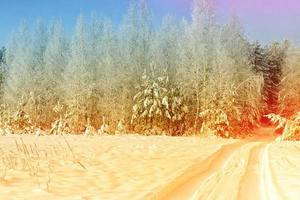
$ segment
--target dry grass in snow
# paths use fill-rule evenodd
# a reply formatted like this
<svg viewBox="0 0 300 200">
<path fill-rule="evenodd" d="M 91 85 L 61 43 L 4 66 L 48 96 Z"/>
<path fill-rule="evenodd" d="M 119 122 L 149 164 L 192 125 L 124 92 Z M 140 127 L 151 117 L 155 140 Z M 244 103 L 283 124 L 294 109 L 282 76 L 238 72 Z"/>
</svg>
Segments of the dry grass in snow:
<svg viewBox="0 0 300 200">
<path fill-rule="evenodd" d="M 198 138 L 144 137 L 138 136 L 106 136 L 98 137 L 70 136 L 50 136 L 36 137 L 24 135 L 25 136 L 9 136 L 1 137 L 0 142 L 0 155 L 1 159 L 0 166 L 0 197 L 7 199 L 124 199 L 141 199 L 162 187 L 180 174 L 195 162 L 204 159 L 217 150 L 222 144 L 231 143 L 231 140 L 227 140 L 212 138 L 208 139 Z"/>
<path fill-rule="evenodd" d="M 152 136 L 148 137 L 133 135 L 107 136 L 91 136 L 57 135 L 36 137 L 28 135 L 10 135 L 0 137 L 0 199 L 103 199 L 107 200 L 148 199 L 217 199 L 262 199 L 269 198 L 296 199 L 300 196 L 299 171 L 300 158 L 299 160 L 300 143 L 294 142 L 273 142 L 267 139 L 263 133 L 268 133 L 269 129 L 262 129 L 258 139 L 254 138 L 247 140 L 232 140 L 213 137 L 180 137 Z"/>
</svg>

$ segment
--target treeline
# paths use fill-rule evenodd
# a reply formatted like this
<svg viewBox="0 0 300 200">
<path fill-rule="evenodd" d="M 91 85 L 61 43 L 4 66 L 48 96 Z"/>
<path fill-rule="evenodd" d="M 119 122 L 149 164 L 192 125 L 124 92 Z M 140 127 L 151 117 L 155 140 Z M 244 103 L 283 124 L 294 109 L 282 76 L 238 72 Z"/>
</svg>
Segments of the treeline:
<svg viewBox="0 0 300 200">
<path fill-rule="evenodd" d="M 115 27 L 110 19 L 98 18 L 94 13 L 88 21 L 82 14 L 78 17 L 73 36 L 66 34 L 62 22 L 58 21 L 47 26 L 39 19 L 34 30 L 30 31 L 25 23 L 22 23 L 18 31 L 13 34 L 5 52 L 5 59 L 1 65 L 1 126 L 16 131 L 33 131 L 37 128 L 59 132 L 67 131 L 73 133 L 92 132 L 98 129 L 102 132 L 134 132 L 154 134 L 166 133 L 172 135 L 213 133 L 227 137 L 235 133 L 247 130 L 256 126 L 262 115 L 272 112 L 283 112 L 280 102 L 284 94 L 284 103 L 288 104 L 294 97 L 289 89 L 293 83 L 285 80 L 285 90 L 280 90 L 282 80 L 287 72 L 282 68 L 286 63 L 287 43 L 275 43 L 264 48 L 257 43 L 251 44 L 247 39 L 237 18 L 233 15 L 225 25 L 217 22 L 212 0 L 194 0 L 190 21 L 183 19 L 179 22 L 170 16 L 165 17 L 159 27 L 153 25 L 153 15 L 144 0 L 132 2 L 120 26 Z M 288 66 L 292 67 L 297 62 L 291 59 Z"/>
</svg>

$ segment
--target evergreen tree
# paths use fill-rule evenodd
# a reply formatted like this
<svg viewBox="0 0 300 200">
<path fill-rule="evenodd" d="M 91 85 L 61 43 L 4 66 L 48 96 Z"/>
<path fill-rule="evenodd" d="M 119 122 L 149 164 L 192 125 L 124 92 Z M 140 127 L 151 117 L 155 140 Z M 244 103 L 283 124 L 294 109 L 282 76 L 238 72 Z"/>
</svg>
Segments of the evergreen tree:
<svg viewBox="0 0 300 200">
<path fill-rule="evenodd" d="M 286 57 L 286 53 L 288 46 L 285 44 L 273 43 L 268 49 L 267 53 L 266 54 L 266 64 L 262 71 L 263 73 L 264 81 L 263 94 L 262 94 L 264 101 L 266 105 L 266 109 L 265 112 L 268 113 L 277 113 L 278 111 L 279 101 L 279 97 L 280 85 L 282 78 L 282 69 L 285 62 Z"/>
<path fill-rule="evenodd" d="M 133 110 L 132 123 L 137 119 L 144 119 L 144 122 L 145 125 L 150 124 L 150 128 L 154 127 L 153 126 L 154 120 L 164 115 L 171 117 L 167 110 L 164 114 L 162 99 L 167 96 L 167 92 L 168 76 L 158 76 L 156 66 L 152 65 L 149 76 L 145 69 L 144 74 L 142 77 L 142 82 L 137 87 L 138 92 L 133 99 L 135 103 Z M 139 123 L 143 123 L 143 122 L 139 121 Z"/>
<path fill-rule="evenodd" d="M 6 50 L 5 46 L 4 48 L 3 46 L 0 50 L 0 102 L 3 103 L 4 90 L 4 86 L 5 80 L 7 76 L 7 70 L 5 58 Z"/>
<path fill-rule="evenodd" d="M 258 42 L 255 42 L 251 47 L 250 57 L 250 61 L 252 66 L 252 69 L 256 72 L 261 72 L 266 64 L 265 62 L 266 62 L 265 58 L 266 50 L 262 47 L 261 46 Z"/>
<path fill-rule="evenodd" d="M 287 48 L 288 50 L 288 45 L 284 44 L 280 45 L 279 43 L 274 43 L 269 47 L 264 49 L 257 43 L 255 43 L 252 48 L 251 57 L 251 61 L 254 71 L 258 73 L 261 73 L 263 78 L 262 99 L 264 103 L 263 113 L 265 114 L 274 113 L 278 113 L 279 97 L 280 84 L 282 77 L 282 68 L 285 62 L 286 54 Z"/>
<path fill-rule="evenodd" d="M 5 63 L 5 54 L 6 50 L 5 47 L 2 47 L 0 50 L 0 65 L 4 63 Z"/>
</svg>

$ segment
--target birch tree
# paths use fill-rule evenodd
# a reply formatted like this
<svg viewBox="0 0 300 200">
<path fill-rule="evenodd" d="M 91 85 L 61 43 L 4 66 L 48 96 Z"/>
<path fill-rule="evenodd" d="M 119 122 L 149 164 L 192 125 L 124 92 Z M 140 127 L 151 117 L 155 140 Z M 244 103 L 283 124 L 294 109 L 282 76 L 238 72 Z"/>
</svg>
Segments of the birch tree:
<svg viewBox="0 0 300 200">
<path fill-rule="evenodd" d="M 187 95 L 194 98 L 190 99 L 191 104 L 195 105 L 192 109 L 191 113 L 195 113 L 193 125 L 194 129 L 194 132 L 198 132 L 199 128 L 199 118 L 200 110 L 205 108 L 209 103 L 207 98 L 208 96 L 208 84 L 207 86 L 209 75 L 214 65 L 214 60 L 216 56 L 214 46 L 215 48 L 215 40 L 218 39 L 217 30 L 217 25 L 215 21 L 215 17 L 213 5 L 213 2 L 209 0 L 195 0 L 193 4 L 192 15 L 192 20 L 190 25 L 185 24 L 185 30 L 186 38 L 183 40 L 185 44 L 184 47 L 184 51 L 181 59 L 187 62 L 188 68 L 181 69 L 182 73 L 186 73 L 186 78 L 185 82 L 190 89 L 191 93 Z"/>
<path fill-rule="evenodd" d="M 48 41 L 48 35 L 46 27 L 42 21 L 43 20 L 38 20 L 35 26 L 35 29 L 32 36 L 32 43 L 31 68 L 30 72 L 31 72 L 29 79 L 31 79 L 31 91 L 30 96 L 27 103 L 30 108 L 30 112 L 32 113 L 32 119 L 38 126 L 45 122 L 46 118 L 45 109 L 46 109 L 45 105 L 47 104 L 46 97 L 45 87 L 46 83 L 45 70 L 45 63 L 44 59 L 46 48 Z M 45 126 L 45 124 L 42 125 Z"/>
<path fill-rule="evenodd" d="M 87 109 L 88 110 L 86 102 L 88 101 L 89 95 L 89 81 L 90 81 L 89 77 L 90 75 L 88 70 L 90 66 L 90 59 L 91 51 L 90 44 L 88 40 L 88 27 L 84 20 L 84 16 L 82 14 L 78 17 L 76 25 L 75 32 L 71 44 L 70 49 L 70 53 L 69 62 L 64 71 L 64 78 L 63 85 L 65 95 L 64 96 L 64 100 L 68 108 L 68 111 L 72 113 L 70 123 L 73 128 L 75 132 L 79 132 L 84 126 L 88 117 Z"/>
<path fill-rule="evenodd" d="M 8 109 L 11 114 L 13 118 L 12 122 L 17 129 L 27 127 L 31 122 L 31 117 L 34 113 L 30 113 L 31 109 L 27 105 L 28 101 L 31 96 L 31 90 L 33 85 L 32 76 L 33 72 L 32 53 L 32 45 L 30 33 L 26 24 L 22 23 L 20 27 L 18 32 L 13 36 L 9 44 L 8 49 L 7 55 L 8 75 L 4 90 L 5 90 L 4 99 L 9 105 Z"/>
<path fill-rule="evenodd" d="M 58 113 L 53 109 L 60 103 L 62 103 L 64 90 L 62 83 L 64 79 L 64 70 L 68 63 L 68 43 L 62 22 L 54 22 L 51 26 L 49 31 L 49 35 L 48 42 L 45 52 L 44 60 L 45 66 L 45 83 L 44 87 L 45 91 L 45 98 L 48 106 L 46 110 L 48 111 L 45 121 L 49 124 L 48 125 L 59 117 L 62 117 L 63 113 Z M 59 111 L 62 112 L 63 110 Z"/>
<path fill-rule="evenodd" d="M 260 112 L 261 106 L 260 95 L 260 91 L 262 84 L 262 80 L 261 75 L 253 72 L 251 65 L 250 45 L 245 35 L 242 27 L 237 16 L 233 14 L 230 18 L 228 23 L 224 27 L 222 31 L 221 41 L 223 50 L 227 57 L 233 61 L 233 67 L 232 71 L 233 75 L 233 80 L 231 80 L 235 85 L 236 89 L 235 89 L 238 94 L 236 98 L 237 104 L 240 114 L 239 122 L 235 126 L 243 127 L 252 126 L 256 124 L 259 119 L 261 114 Z"/>
</svg>

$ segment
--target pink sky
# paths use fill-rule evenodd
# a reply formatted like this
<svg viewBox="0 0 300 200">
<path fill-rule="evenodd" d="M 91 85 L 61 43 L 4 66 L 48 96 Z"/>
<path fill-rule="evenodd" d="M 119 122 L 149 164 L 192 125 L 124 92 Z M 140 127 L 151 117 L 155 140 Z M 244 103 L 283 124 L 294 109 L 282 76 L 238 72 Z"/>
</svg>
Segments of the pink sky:
<svg viewBox="0 0 300 200">
<path fill-rule="evenodd" d="M 299 43 L 300 39 L 300 0 L 226 0 L 222 2 L 228 1 L 235 9 L 238 14 L 245 25 L 245 27 L 251 37 L 264 40 L 265 41 L 274 40 L 278 40 L 282 39 L 287 38 Z M 223 0 L 216 0 L 221 1 Z"/>
<path fill-rule="evenodd" d="M 234 10 L 240 18 L 250 39 L 255 40 L 261 40 L 265 42 L 276 40 L 281 40 L 287 38 L 300 44 L 300 0 L 215 0 L 216 6 L 218 10 L 218 18 L 222 21 L 226 19 L 231 11 Z M 189 13 L 192 0 L 149 0 L 158 6 L 165 12 L 169 9 L 175 10 L 180 15 Z"/>
</svg>

